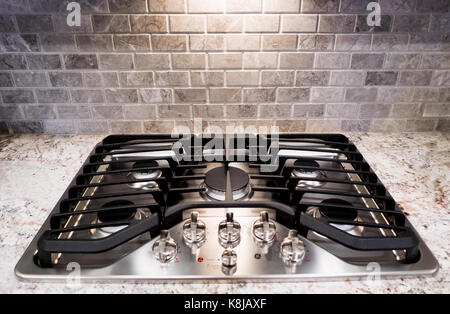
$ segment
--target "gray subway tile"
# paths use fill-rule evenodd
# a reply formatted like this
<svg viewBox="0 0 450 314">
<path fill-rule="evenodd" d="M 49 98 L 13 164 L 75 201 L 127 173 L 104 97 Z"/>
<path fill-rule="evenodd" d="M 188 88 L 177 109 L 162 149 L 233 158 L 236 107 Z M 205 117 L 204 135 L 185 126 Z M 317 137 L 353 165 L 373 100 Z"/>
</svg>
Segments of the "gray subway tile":
<svg viewBox="0 0 450 314">
<path fill-rule="evenodd" d="M 347 34 L 344 34 L 340 35 L 336 35 L 336 45 L 335 50 L 353 51 L 366 50 L 370 50 L 371 46 L 371 35 L 365 34 L 351 35 Z"/>
<path fill-rule="evenodd" d="M 339 102 L 343 100 L 344 96 L 344 89 L 340 87 L 312 87 L 311 90 L 311 101 L 314 102 Z"/>
<path fill-rule="evenodd" d="M 111 119 L 115 120 L 120 119 L 118 120 L 123 119 L 123 115 L 122 106 L 118 105 L 97 105 L 92 107 L 92 114 L 94 119 Z"/>
<path fill-rule="evenodd" d="M 71 90 L 71 95 L 73 104 L 74 103 L 104 103 L 105 99 L 104 100 L 104 95 L 102 90 L 92 89 L 74 89 L 76 90 Z"/>
<path fill-rule="evenodd" d="M 391 104 L 361 104 L 360 109 L 360 113 L 359 117 L 363 119 L 368 118 L 366 119 L 381 118 L 385 118 L 389 116 L 392 106 Z"/>
<path fill-rule="evenodd" d="M 390 68 L 395 69 L 416 69 L 419 65 L 421 61 L 422 57 L 422 55 L 421 54 L 411 53 L 389 53 L 386 57 L 386 61 L 384 67 L 390 69 Z"/>
<path fill-rule="evenodd" d="M 56 113 L 53 105 L 28 105 L 24 107 L 25 117 L 28 119 L 34 120 L 55 119 L 56 117 Z"/>
<path fill-rule="evenodd" d="M 17 31 L 16 26 L 14 20 L 14 16 L 12 15 L 0 15 L 0 32 L 15 32 Z"/>
<path fill-rule="evenodd" d="M 7 72 L 0 72 L 0 87 L 11 87 L 13 86 L 13 82 L 11 74 Z"/>
<path fill-rule="evenodd" d="M 353 55 L 352 53 L 351 68 L 354 69 L 379 69 L 383 67 L 384 57 L 385 59 L 385 54 L 381 53 L 354 53 Z"/>
<path fill-rule="evenodd" d="M 298 49 L 308 51 L 328 51 L 334 49 L 334 35 L 318 34 L 298 34 Z"/>
<path fill-rule="evenodd" d="M 82 78 L 82 74 L 80 73 L 62 72 L 49 72 L 50 81 L 52 86 L 57 87 L 80 87 L 83 85 Z"/>
<path fill-rule="evenodd" d="M 296 118 L 316 118 L 323 117 L 324 115 L 325 109 L 325 105 L 323 104 L 295 104 L 293 107 L 293 117 Z"/>
<path fill-rule="evenodd" d="M 91 112 L 91 107 L 88 105 L 57 105 L 56 108 L 58 115 L 60 119 L 89 119 L 92 117 Z"/>
<path fill-rule="evenodd" d="M 10 120 L 16 120 L 23 119 L 23 113 L 20 106 L 18 105 L 0 105 L 0 116 L 3 121 L 3 119 Z"/>
<path fill-rule="evenodd" d="M 422 116 L 424 111 L 424 108 L 422 104 L 393 104 L 392 106 L 392 110 L 390 114 L 391 119 L 392 118 L 418 118 Z"/>
<path fill-rule="evenodd" d="M 325 115 L 326 117 L 335 118 L 353 118 L 357 117 L 359 110 L 359 105 L 357 104 L 349 104 L 344 103 L 340 104 L 327 104 L 326 106 Z"/>
<path fill-rule="evenodd" d="M 113 51 L 113 44 L 112 35 L 104 35 L 94 34 L 92 35 L 76 35 L 76 40 L 78 47 L 80 51 L 90 52 L 103 51 L 101 52 L 109 51 Z"/>
<path fill-rule="evenodd" d="M 276 97 L 276 88 L 247 88 L 249 89 L 244 89 L 244 102 L 274 102 Z"/>
<path fill-rule="evenodd" d="M 120 83 L 122 87 L 149 87 L 153 86 L 154 82 L 153 76 L 153 72 L 122 72 L 118 75 L 120 75 Z"/>
<path fill-rule="evenodd" d="M 174 96 L 175 102 L 179 102 L 200 103 L 206 102 L 206 90 L 202 89 L 175 89 L 174 92 Z"/>
<path fill-rule="evenodd" d="M 301 7 L 301 12 L 304 13 L 334 13 L 338 11 L 339 5 L 339 1 L 335 1 L 313 0 L 302 0 Z"/>
<path fill-rule="evenodd" d="M 76 47 L 75 39 L 74 35 L 68 34 L 41 34 L 40 36 L 42 47 L 44 51 L 58 52 L 75 51 Z"/>
<path fill-rule="evenodd" d="M 11 121 L 8 123 L 10 128 L 13 133 L 20 134 L 39 134 L 43 133 L 44 129 L 43 124 L 41 121 L 31 121 L 26 120 L 22 121 Z"/>
<path fill-rule="evenodd" d="M 420 70 L 422 71 L 401 71 L 399 77 L 398 81 L 398 85 L 405 86 L 418 86 L 429 85 L 431 81 L 431 77 L 432 73 L 431 71 L 426 71 Z"/>
<path fill-rule="evenodd" d="M 0 34 L 0 51 L 13 52 L 36 52 L 40 51 L 40 46 L 39 41 L 37 35 L 31 34 L 24 34 L 8 33 Z"/>
<path fill-rule="evenodd" d="M 2 97 L 3 103 L 34 103 L 35 101 L 34 95 L 31 89 L 20 89 L 16 88 L 18 89 L 13 89 L 1 90 L 0 93 Z"/>
<path fill-rule="evenodd" d="M 64 55 L 64 61 L 66 69 L 72 70 L 73 69 L 97 69 L 98 67 L 97 56 L 93 54 L 67 54 L 69 55 Z"/>
<path fill-rule="evenodd" d="M 394 20 L 393 31 L 396 32 L 420 32 L 427 31 L 430 21 L 430 17 L 427 15 L 396 15 Z"/>
<path fill-rule="evenodd" d="M 170 89 L 140 89 L 139 92 L 140 98 L 142 103 L 171 103 L 172 101 L 172 90 Z"/>
<path fill-rule="evenodd" d="M 125 15 L 92 15 L 92 19 L 94 31 L 100 33 L 123 33 L 130 32 L 129 16 Z"/>
<path fill-rule="evenodd" d="M 132 55 L 130 54 L 105 54 L 99 56 L 99 60 L 100 68 L 104 70 L 132 70 L 134 66 L 133 67 L 133 62 Z"/>
<path fill-rule="evenodd" d="M 372 121 L 370 120 L 342 120 L 342 122 L 341 127 L 342 131 L 351 132 L 366 132 L 370 129 Z"/>
<path fill-rule="evenodd" d="M 296 81 L 295 85 L 298 86 L 323 86 L 328 85 L 330 75 L 330 71 L 297 71 L 296 74 Z"/>
<path fill-rule="evenodd" d="M 117 51 L 145 51 L 150 50 L 150 40 L 149 35 L 114 35 L 114 46 Z"/>
<path fill-rule="evenodd" d="M 72 134 L 76 132 L 74 121 L 60 120 L 44 120 L 46 121 L 42 121 L 44 133 L 57 134 Z"/>
<path fill-rule="evenodd" d="M 450 119 L 439 119 L 436 126 L 436 131 L 445 132 L 450 132 Z"/>
<path fill-rule="evenodd" d="M 32 71 L 34 72 L 17 72 L 13 73 L 13 75 L 16 86 L 21 87 L 47 87 L 49 83 L 48 82 L 46 74 L 43 72 L 36 72 Z"/>
<path fill-rule="evenodd" d="M 37 89 L 36 91 L 36 95 L 38 103 L 66 103 L 70 101 L 69 94 L 67 90 L 63 89 Z"/>
<path fill-rule="evenodd" d="M 338 68 L 340 69 L 344 69 L 349 67 L 350 58 L 350 54 L 346 53 L 317 53 L 316 56 L 315 64 L 315 68 L 327 68 L 334 69 Z"/>
<path fill-rule="evenodd" d="M 406 125 L 406 131 L 413 132 L 424 132 L 431 131 L 435 130 L 437 124 L 437 120 L 431 119 L 425 119 L 423 120 L 407 120 Z"/>
<path fill-rule="evenodd" d="M 56 54 L 44 55 L 45 54 L 40 55 L 32 54 L 33 55 L 28 55 L 26 56 L 28 63 L 29 69 L 34 70 L 43 70 L 48 69 L 50 70 L 61 69 L 62 67 L 60 56 Z"/>
<path fill-rule="evenodd" d="M 319 15 L 319 26 L 318 31 L 322 33 L 343 33 L 354 32 L 356 17 L 355 15 Z"/>
<path fill-rule="evenodd" d="M 365 85 L 395 85 L 397 81 L 398 73 L 399 72 L 389 71 L 369 71 L 368 73 L 367 71 L 367 76 L 365 81 Z"/>
<path fill-rule="evenodd" d="M 48 32 L 53 32 L 53 23 L 50 15 L 17 15 L 16 17 L 19 28 L 20 31 L 25 33 Z"/>
<path fill-rule="evenodd" d="M 350 87 L 352 88 L 347 88 L 345 96 L 345 101 L 352 102 L 368 102 L 375 101 L 377 96 L 377 92 L 378 90 L 377 88 L 357 87 Z"/>
<path fill-rule="evenodd" d="M 138 94 L 136 89 L 107 89 L 105 90 L 106 96 L 106 101 L 110 103 L 137 103 L 138 101 Z"/>
<path fill-rule="evenodd" d="M 5 70 L 26 69 L 27 64 L 26 63 L 25 56 L 20 55 L 6 54 L 0 54 L 0 69 Z"/>
</svg>

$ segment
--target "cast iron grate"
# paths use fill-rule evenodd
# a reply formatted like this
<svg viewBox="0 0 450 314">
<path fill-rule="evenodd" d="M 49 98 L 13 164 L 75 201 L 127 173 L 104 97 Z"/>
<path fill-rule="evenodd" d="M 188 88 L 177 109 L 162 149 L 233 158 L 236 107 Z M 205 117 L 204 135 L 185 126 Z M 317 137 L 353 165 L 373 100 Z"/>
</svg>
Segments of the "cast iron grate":
<svg viewBox="0 0 450 314">
<path fill-rule="evenodd" d="M 205 192 L 205 187 L 185 187 L 185 182 L 205 179 L 205 174 L 188 174 L 191 169 L 205 169 L 208 162 L 201 153 L 211 138 L 191 136 L 187 139 L 181 136 L 176 138 L 166 135 L 110 135 L 96 146 L 57 205 L 57 213 L 50 216 L 49 227 L 38 240 L 38 263 L 44 267 L 52 267 L 52 253 L 100 253 L 110 250 L 147 232 L 153 237 L 158 235 L 160 230 L 169 228 L 182 221 L 182 212 L 187 209 L 232 207 L 265 208 L 276 210 L 276 220 L 289 228 L 296 228 L 304 237 L 311 230 L 352 249 L 365 251 L 378 250 L 406 250 L 406 262 L 415 261 L 419 256 L 417 235 L 405 224 L 405 216 L 356 147 L 345 136 L 336 134 L 288 134 L 273 138 L 268 135 L 249 136 L 233 138 L 233 143 L 221 137 L 225 149 L 214 152 L 227 172 L 225 201 L 177 201 L 182 194 Z M 272 193 L 271 199 L 266 201 L 234 200 L 231 187 L 229 164 L 236 160 L 247 163 L 251 171 L 249 175 L 250 182 L 267 182 L 263 185 L 252 183 L 252 191 Z M 271 162 L 268 153 L 259 153 L 260 146 L 254 144 L 267 141 L 272 146 L 271 153 L 276 154 L 279 150 L 337 154 L 338 158 L 324 157 L 300 157 L 301 163 L 292 165 L 286 162 L 290 157 L 277 156 L 274 170 L 269 173 L 260 170 Z M 139 208 L 148 208 L 150 216 L 138 222 L 125 219 L 78 225 L 68 225 L 68 220 L 87 214 L 105 215 L 126 213 Z M 143 167 L 117 169 L 117 165 L 133 162 L 142 162 L 144 158 L 129 158 L 125 160 L 113 160 L 110 156 L 166 151 L 172 149 L 183 156 L 191 156 L 193 161 L 177 160 L 171 157 L 147 156 Z M 77 206 L 82 202 L 120 197 L 125 198 L 142 195 L 152 196 L 153 201 L 138 205 L 125 203 L 106 207 L 77 210 Z M 377 206 L 359 206 L 304 202 L 305 194 L 329 195 L 339 197 L 370 199 Z M 161 171 L 161 177 L 149 179 L 129 179 L 111 182 L 92 182 L 92 178 L 144 171 Z M 365 193 L 315 188 L 297 188 L 300 181 L 311 181 L 365 187 Z M 73 239 L 63 235 L 81 231 L 116 226 L 124 227 L 101 239 Z M 389 230 L 391 235 L 365 237 L 352 235 L 338 228 L 339 225 L 350 225 Z M 357 175 L 360 180 L 291 176 L 293 170 Z M 156 182 L 156 187 L 139 191 L 124 188 L 109 194 L 96 194 L 95 188 L 118 187 L 150 181 Z M 356 221 L 348 218 L 351 212 L 375 213 L 384 215 L 389 223 L 369 221 Z M 315 206 L 322 210 L 334 211 L 338 215 L 316 218 L 305 213 L 310 206 Z M 284 142 L 306 145 L 324 144 L 327 148 L 311 146 L 302 147 L 280 144 Z M 337 168 L 318 166 L 318 160 L 342 166 Z M 238 142 L 245 144 L 245 149 L 232 149 Z M 166 161 L 163 167 L 153 162 L 162 160 Z M 182 147 L 172 145 L 180 140 L 184 143 Z M 93 194 L 85 195 L 88 189 L 94 190 Z M 137 148 L 144 145 L 152 145 L 151 147 Z"/>
</svg>

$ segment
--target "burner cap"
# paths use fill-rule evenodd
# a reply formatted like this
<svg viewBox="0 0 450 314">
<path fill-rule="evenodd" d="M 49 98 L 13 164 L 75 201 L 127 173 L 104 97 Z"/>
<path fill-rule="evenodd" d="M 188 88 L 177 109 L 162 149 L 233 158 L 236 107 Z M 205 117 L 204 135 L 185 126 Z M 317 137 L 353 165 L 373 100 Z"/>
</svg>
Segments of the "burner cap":
<svg viewBox="0 0 450 314">
<path fill-rule="evenodd" d="M 322 215 L 331 219 L 341 219 L 353 221 L 357 218 L 358 214 L 357 210 L 346 208 L 331 208 L 323 207 L 319 210 Z M 323 204 L 328 204 L 338 206 L 340 205 L 345 206 L 352 206 L 352 204 L 346 201 L 339 199 L 327 199 L 320 202 Z"/>
<path fill-rule="evenodd" d="M 115 210 L 111 210 L 99 212 L 97 215 L 99 222 L 105 223 L 109 223 L 114 222 L 127 220 L 133 218 L 136 212 L 136 209 L 119 209 Z M 133 205 L 133 202 L 126 200 L 117 200 L 106 203 L 102 206 L 103 210 L 105 208 L 125 206 Z"/>
<path fill-rule="evenodd" d="M 217 200 L 225 200 L 226 187 L 227 183 L 227 176 L 225 167 L 217 167 L 207 172 L 205 177 L 204 184 L 206 190 L 206 194 L 210 197 Z M 240 199 L 246 196 L 250 192 L 249 183 L 249 177 L 247 173 L 243 170 L 235 167 L 229 167 L 230 176 L 231 182 L 231 186 L 234 200 Z"/>
<path fill-rule="evenodd" d="M 208 187 L 217 191 L 224 192 L 226 191 L 226 171 L 225 167 L 218 167 L 206 172 L 205 183 Z M 233 191 L 240 190 L 246 187 L 249 183 L 249 179 L 248 175 L 245 171 L 238 168 L 233 167 L 229 167 L 230 176 L 231 180 L 231 186 Z"/>
</svg>

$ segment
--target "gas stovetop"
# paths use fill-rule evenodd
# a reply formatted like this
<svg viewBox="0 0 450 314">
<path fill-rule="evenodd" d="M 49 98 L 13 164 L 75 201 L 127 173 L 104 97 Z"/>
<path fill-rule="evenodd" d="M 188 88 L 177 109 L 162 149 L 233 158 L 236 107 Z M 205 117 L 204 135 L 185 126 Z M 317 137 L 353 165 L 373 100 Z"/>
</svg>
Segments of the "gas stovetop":
<svg viewBox="0 0 450 314">
<path fill-rule="evenodd" d="M 77 267 L 80 279 L 145 280 L 189 280 L 196 279 L 243 280 L 279 280 L 353 278 L 434 274 L 439 267 L 436 260 L 359 151 L 345 136 L 336 134 L 291 134 L 278 136 L 270 135 L 224 136 L 110 135 L 96 146 L 16 266 L 17 277 L 24 279 L 66 279 L 70 271 Z"/>
</svg>

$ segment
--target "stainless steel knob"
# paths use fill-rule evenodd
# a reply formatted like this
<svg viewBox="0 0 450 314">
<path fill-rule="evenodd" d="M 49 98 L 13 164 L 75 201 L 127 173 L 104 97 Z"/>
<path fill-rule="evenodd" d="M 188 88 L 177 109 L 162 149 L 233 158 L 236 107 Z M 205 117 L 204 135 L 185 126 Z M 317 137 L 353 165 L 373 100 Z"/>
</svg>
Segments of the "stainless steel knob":
<svg viewBox="0 0 450 314">
<path fill-rule="evenodd" d="M 282 242 L 280 246 L 280 253 L 283 260 L 288 263 L 293 264 L 300 263 L 304 258 L 306 253 L 304 243 L 299 238 L 296 230 L 290 230 L 288 235 Z"/>
<path fill-rule="evenodd" d="M 204 242 L 206 235 L 206 228 L 205 223 L 200 220 L 198 220 L 199 214 L 198 212 L 192 212 L 190 218 L 184 223 L 183 228 L 183 237 L 187 244 L 200 244 Z"/>
<path fill-rule="evenodd" d="M 256 220 L 254 224 L 253 225 L 252 230 L 253 234 L 257 240 L 258 241 L 265 243 L 271 243 L 275 240 L 276 232 L 276 226 L 273 220 L 269 219 L 269 215 L 267 211 L 262 211 L 260 214 L 260 219 Z"/>
<path fill-rule="evenodd" d="M 222 260 L 222 265 L 226 267 L 235 267 L 236 265 L 237 259 L 237 255 L 235 251 L 231 249 L 226 249 L 223 253 L 221 258 Z"/>
<path fill-rule="evenodd" d="M 159 239 L 154 242 L 152 249 L 155 257 L 159 262 L 163 263 L 167 263 L 175 259 L 177 255 L 177 251 L 178 247 L 177 244 L 173 238 L 171 238 L 168 230 L 161 230 Z"/>
<path fill-rule="evenodd" d="M 222 221 L 219 225 L 218 230 L 219 241 L 222 246 L 226 248 L 230 247 L 234 247 L 238 245 L 240 241 L 240 236 L 241 228 L 240 224 L 233 219 L 233 213 L 229 212 L 226 216 L 226 220 Z"/>
</svg>

